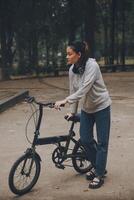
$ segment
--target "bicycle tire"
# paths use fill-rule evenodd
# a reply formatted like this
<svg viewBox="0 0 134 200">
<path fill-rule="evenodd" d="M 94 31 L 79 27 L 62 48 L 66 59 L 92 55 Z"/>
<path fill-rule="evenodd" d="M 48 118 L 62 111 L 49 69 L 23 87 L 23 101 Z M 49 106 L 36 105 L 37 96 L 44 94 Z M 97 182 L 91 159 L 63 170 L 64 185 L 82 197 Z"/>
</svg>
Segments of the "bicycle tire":
<svg viewBox="0 0 134 200">
<path fill-rule="evenodd" d="M 91 162 L 86 159 L 86 154 L 84 148 L 81 143 L 79 139 L 78 141 L 75 145 L 73 149 L 72 155 L 73 153 L 72 162 L 73 166 L 76 171 L 81 174 L 87 173 L 92 167 L 92 166 Z"/>
<path fill-rule="evenodd" d="M 32 154 L 26 154 L 24 155 L 23 155 L 19 158 L 16 161 L 13 165 L 10 171 L 9 176 L 9 187 L 11 191 L 15 194 L 19 195 L 23 195 L 29 192 L 33 187 L 36 183 L 39 177 L 41 169 L 40 160 Z M 32 171 L 34 171 L 33 178 L 32 175 Z M 30 182 L 28 184 L 28 180 L 29 178 Z M 27 184 L 25 187 L 25 183 Z M 16 184 L 20 183 L 19 184 L 19 185 Z M 17 183 L 16 181 L 17 178 Z M 32 176 L 32 180 L 31 178 Z"/>
</svg>

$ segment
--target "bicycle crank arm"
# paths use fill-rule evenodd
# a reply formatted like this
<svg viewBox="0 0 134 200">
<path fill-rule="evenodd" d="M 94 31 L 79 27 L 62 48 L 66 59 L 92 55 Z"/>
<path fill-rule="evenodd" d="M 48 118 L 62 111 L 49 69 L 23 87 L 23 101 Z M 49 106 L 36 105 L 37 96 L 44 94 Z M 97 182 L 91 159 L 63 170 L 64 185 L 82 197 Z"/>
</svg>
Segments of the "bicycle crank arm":
<svg viewBox="0 0 134 200">
<path fill-rule="evenodd" d="M 60 164 L 55 164 L 56 167 L 60 169 L 63 169 L 64 171 L 65 166 Z"/>
</svg>

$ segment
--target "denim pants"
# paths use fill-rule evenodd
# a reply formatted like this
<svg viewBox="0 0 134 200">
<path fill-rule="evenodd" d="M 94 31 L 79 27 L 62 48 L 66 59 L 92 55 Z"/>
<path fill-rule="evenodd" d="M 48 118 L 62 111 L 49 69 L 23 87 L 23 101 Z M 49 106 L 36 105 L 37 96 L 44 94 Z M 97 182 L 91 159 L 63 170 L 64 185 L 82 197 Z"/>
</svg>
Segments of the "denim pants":
<svg viewBox="0 0 134 200">
<path fill-rule="evenodd" d="M 108 145 L 109 141 L 110 125 L 110 105 L 109 107 L 94 113 L 86 113 L 86 112 L 82 110 L 81 112 L 80 123 L 80 138 L 83 145 L 86 151 L 88 160 L 92 163 L 92 165 L 95 169 L 96 176 L 103 176 L 105 171 L 107 161 Z M 94 138 L 93 130 L 96 123 L 97 142 L 97 146 L 95 145 Z"/>
</svg>

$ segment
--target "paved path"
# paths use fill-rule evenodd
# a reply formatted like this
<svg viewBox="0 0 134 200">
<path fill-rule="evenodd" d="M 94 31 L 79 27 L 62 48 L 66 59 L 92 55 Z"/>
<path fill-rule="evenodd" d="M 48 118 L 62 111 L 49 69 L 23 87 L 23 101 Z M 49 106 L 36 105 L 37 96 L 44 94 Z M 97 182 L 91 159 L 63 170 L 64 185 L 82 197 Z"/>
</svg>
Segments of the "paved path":
<svg viewBox="0 0 134 200">
<path fill-rule="evenodd" d="M 134 119 L 134 73 L 118 73 L 112 74 L 103 74 L 106 83 L 109 90 L 113 102 L 112 107 L 112 124 L 108 160 L 108 174 L 103 187 L 95 191 L 88 189 L 88 181 L 85 180 L 85 176 L 79 175 L 71 168 L 66 168 L 62 170 L 55 168 L 51 160 L 51 154 L 55 147 L 54 145 L 37 147 L 37 150 L 42 159 L 42 164 L 41 175 L 34 189 L 28 194 L 16 199 L 27 200 L 66 200 L 70 199 L 77 200 L 95 200 L 99 199 L 125 200 L 134 200 L 134 172 L 133 174 L 134 166 Z M 24 151 L 29 145 L 25 138 L 25 125 L 30 115 L 30 111 L 29 106 L 25 103 L 21 103 L 0 114 L 0 134 L 1 142 L 0 146 L 1 150 L 0 159 L 0 200 L 15 200 L 16 198 L 14 194 L 8 189 L 8 177 L 9 171 L 13 163 Z M 68 77 L 60 77 L 58 78 L 47 78 L 40 80 L 36 79 L 0 82 L 0 92 L 2 97 L 1 91 L 6 91 L 8 95 L 13 92 L 17 92 L 23 89 L 29 90 L 31 95 L 35 95 L 38 100 L 49 101 L 54 101 L 65 97 L 68 93 Z M 47 135 L 60 135 L 67 132 L 69 125 L 63 118 L 66 112 L 69 112 L 68 105 L 59 112 L 51 109 L 46 109 L 41 129 L 42 136 Z M 31 140 L 33 134 L 33 124 L 31 123 L 28 128 L 28 135 Z M 77 123 L 75 130 L 78 136 L 79 125 Z"/>
</svg>

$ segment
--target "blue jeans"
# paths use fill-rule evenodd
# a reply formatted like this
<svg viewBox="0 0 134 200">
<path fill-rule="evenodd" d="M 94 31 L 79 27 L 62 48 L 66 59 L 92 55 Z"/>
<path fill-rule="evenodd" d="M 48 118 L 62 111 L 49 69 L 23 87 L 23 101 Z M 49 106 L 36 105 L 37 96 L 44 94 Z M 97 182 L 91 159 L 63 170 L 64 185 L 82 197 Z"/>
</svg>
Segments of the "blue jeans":
<svg viewBox="0 0 134 200">
<path fill-rule="evenodd" d="M 110 125 L 110 106 L 100 111 L 93 113 L 86 113 L 86 112 L 82 110 L 81 112 L 80 123 L 80 138 L 83 145 L 86 151 L 88 160 L 91 162 L 96 171 L 96 176 L 103 176 L 105 171 L 107 161 L 108 145 L 109 141 Z M 97 148 L 94 141 L 94 137 L 93 130 L 95 124 L 96 124 L 97 140 Z"/>
</svg>

